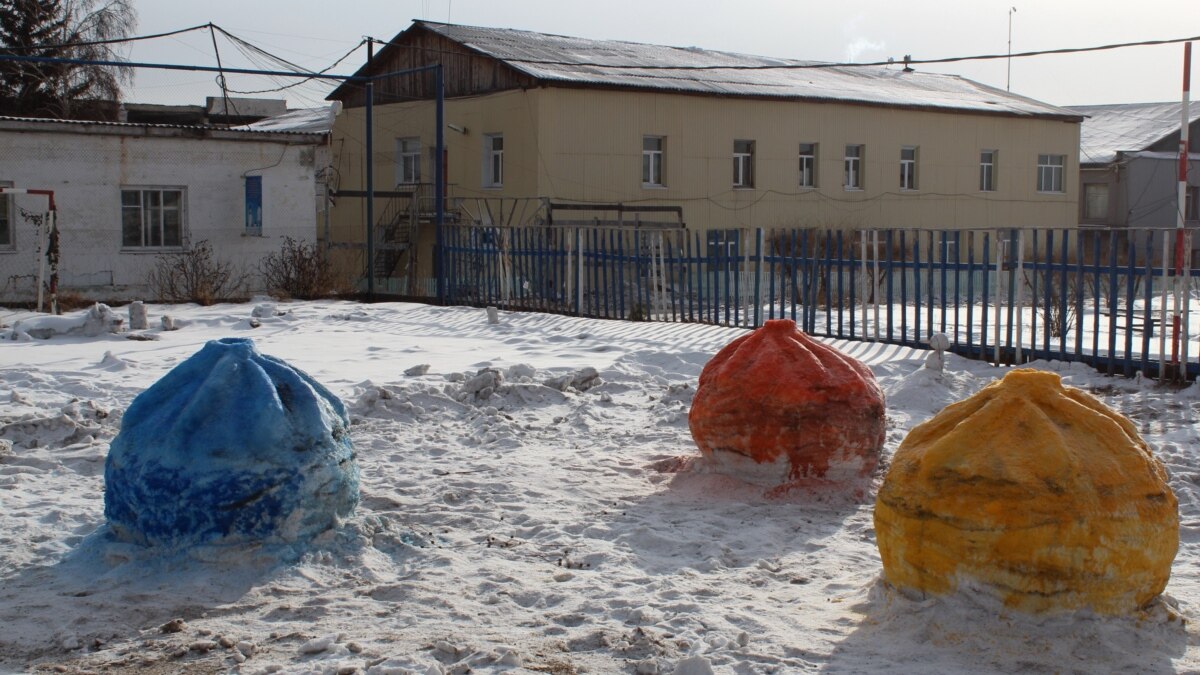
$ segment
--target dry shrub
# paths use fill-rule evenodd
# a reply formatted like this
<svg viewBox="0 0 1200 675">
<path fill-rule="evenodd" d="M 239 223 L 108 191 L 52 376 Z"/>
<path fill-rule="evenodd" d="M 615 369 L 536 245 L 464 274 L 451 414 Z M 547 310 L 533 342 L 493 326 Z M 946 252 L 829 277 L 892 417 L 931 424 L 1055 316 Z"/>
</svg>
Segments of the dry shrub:
<svg viewBox="0 0 1200 675">
<path fill-rule="evenodd" d="M 1076 274 L 1068 274 L 1066 279 L 1067 295 L 1064 305 L 1062 294 L 1063 275 L 1035 270 L 1031 276 L 1030 272 L 1024 272 L 1024 283 L 1031 293 L 1036 293 L 1034 300 L 1037 304 L 1036 308 L 1048 328 L 1051 337 L 1063 339 L 1067 338 L 1075 325 L 1077 314 L 1077 300 L 1080 288 Z M 1049 305 L 1045 300 L 1048 289 Z"/>
<path fill-rule="evenodd" d="M 154 267 L 146 276 L 146 284 L 159 301 L 172 303 L 193 302 L 202 305 L 210 305 L 218 301 L 236 299 L 243 291 L 246 281 L 246 275 L 236 271 L 230 263 L 216 259 L 208 241 L 200 241 L 186 250 L 175 253 L 168 253 L 157 256 Z"/>
<path fill-rule="evenodd" d="M 260 263 L 260 269 L 266 289 L 275 296 L 305 300 L 329 297 L 343 291 L 335 280 L 331 264 L 317 244 L 286 237 L 280 250 L 265 257 Z"/>
<path fill-rule="evenodd" d="M 83 295 L 75 290 L 64 290 L 60 289 L 57 294 L 57 302 L 59 311 L 72 311 L 91 307 L 96 301 Z"/>
</svg>

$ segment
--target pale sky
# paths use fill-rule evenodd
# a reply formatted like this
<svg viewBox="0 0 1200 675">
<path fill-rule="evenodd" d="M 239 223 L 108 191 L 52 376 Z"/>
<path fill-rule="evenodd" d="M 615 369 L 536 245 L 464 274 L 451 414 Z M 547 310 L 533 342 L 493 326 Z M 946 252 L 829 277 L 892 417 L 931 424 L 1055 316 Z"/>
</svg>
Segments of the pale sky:
<svg viewBox="0 0 1200 675">
<path fill-rule="evenodd" d="M 1013 3 L 990 0 L 859 0 L 855 2 L 810 2 L 802 0 L 747 0 L 703 3 L 692 0 L 610 0 L 602 3 L 571 0 L 344 0 L 338 2 L 299 0 L 210 0 L 194 3 L 171 0 L 135 0 L 139 13 L 138 35 L 162 32 L 212 22 L 266 50 L 308 68 L 323 69 L 367 35 L 387 41 L 416 19 L 520 29 L 582 37 L 697 47 L 759 55 L 826 61 L 875 61 L 910 54 L 914 59 L 1006 53 L 1011 12 L 1013 52 L 1200 36 L 1200 7 L 1195 0 L 1047 0 Z M 1012 59 L 1011 91 L 1057 105 L 1181 100 L 1183 45 L 1175 44 L 1083 54 Z M 127 101 L 200 105 L 204 96 L 220 94 L 212 73 L 139 71 Z M 216 66 L 211 39 L 206 32 L 134 44 L 127 54 L 132 61 Z M 1006 85 L 1006 60 L 917 66 L 926 71 L 955 73 L 1003 89 Z M 307 85 L 262 97 L 286 97 L 290 107 L 318 106 L 330 87 Z M 217 42 L 225 66 L 254 67 L 226 41 Z M 230 88 L 246 90 L 270 88 L 286 82 L 230 77 Z M 331 72 L 350 74 L 366 60 L 363 49 Z M 1200 44 L 1193 45 L 1193 66 L 1200 65 Z M 1193 92 L 1200 88 L 1199 71 L 1193 77 Z"/>
</svg>

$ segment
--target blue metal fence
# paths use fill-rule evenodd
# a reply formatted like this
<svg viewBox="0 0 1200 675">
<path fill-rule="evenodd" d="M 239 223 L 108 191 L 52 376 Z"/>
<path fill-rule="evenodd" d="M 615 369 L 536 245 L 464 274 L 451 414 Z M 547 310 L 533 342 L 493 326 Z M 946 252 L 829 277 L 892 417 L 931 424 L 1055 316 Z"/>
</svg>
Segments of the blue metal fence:
<svg viewBox="0 0 1200 675">
<path fill-rule="evenodd" d="M 1193 299 L 1190 260 L 1180 281 L 1186 292 L 1174 295 L 1173 230 L 1085 229 L 916 230 L 738 229 L 701 232 L 676 229 L 597 227 L 504 227 L 446 225 L 441 269 L 447 303 L 573 314 L 597 318 L 708 323 L 752 328 L 771 318 L 792 318 L 806 333 L 924 347 L 932 333 L 946 333 L 955 353 L 1000 364 L 1018 364 L 1039 358 L 1085 362 L 1111 374 L 1156 376 L 1171 367 L 1171 317 L 1178 306 L 1183 318 L 1178 358 L 1190 378 L 1200 373 L 1200 352 L 1189 334 L 1191 311 L 1200 307 Z"/>
</svg>

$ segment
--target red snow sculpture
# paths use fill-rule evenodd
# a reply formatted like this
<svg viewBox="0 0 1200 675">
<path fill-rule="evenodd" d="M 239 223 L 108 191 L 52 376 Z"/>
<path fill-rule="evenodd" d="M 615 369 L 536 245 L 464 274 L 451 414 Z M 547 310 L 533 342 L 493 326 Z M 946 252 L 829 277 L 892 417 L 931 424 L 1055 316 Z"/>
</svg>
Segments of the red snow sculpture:
<svg viewBox="0 0 1200 675">
<path fill-rule="evenodd" d="M 790 319 L 768 320 L 764 326 L 731 342 L 713 357 L 703 369 L 689 415 L 689 424 L 694 440 L 713 470 L 763 485 L 802 483 L 810 479 L 840 482 L 869 476 L 876 467 L 885 436 L 885 411 L 883 394 L 870 370 L 859 361 L 808 337 Z"/>
</svg>

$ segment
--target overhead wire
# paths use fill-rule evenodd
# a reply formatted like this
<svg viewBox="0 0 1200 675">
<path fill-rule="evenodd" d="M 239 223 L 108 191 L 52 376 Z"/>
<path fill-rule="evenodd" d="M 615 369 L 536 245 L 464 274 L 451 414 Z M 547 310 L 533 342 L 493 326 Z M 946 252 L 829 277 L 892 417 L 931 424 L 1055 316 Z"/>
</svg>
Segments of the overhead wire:
<svg viewBox="0 0 1200 675">
<path fill-rule="evenodd" d="M 262 56 L 272 62 L 289 69 L 293 70 L 299 74 L 321 74 L 317 71 L 313 71 L 267 51 L 248 41 L 241 38 L 218 26 L 214 28 L 220 32 L 230 41 Z"/>
<path fill-rule="evenodd" d="M 1134 47 L 1174 44 L 1200 40 L 1200 35 L 1191 37 L 1119 43 L 1091 47 L 1069 48 L 1030 51 L 1010 54 L 990 54 L 924 59 L 913 59 L 908 57 L 898 60 L 891 58 L 886 61 L 862 62 L 800 62 L 773 64 L 724 64 L 702 65 L 634 65 L 579 61 L 566 61 L 534 59 L 506 56 L 504 60 L 537 65 L 589 66 L 599 68 L 614 68 L 640 70 L 669 70 L 692 71 L 715 70 L 793 70 L 852 67 L 874 67 L 894 65 L 926 65 L 970 61 L 1003 59 L 1091 52 Z"/>
<path fill-rule="evenodd" d="M 320 70 L 314 71 L 270 52 L 220 27 L 214 27 L 251 62 L 264 68 L 275 67 L 290 70 L 307 77 L 297 81 L 287 81 L 278 76 L 267 76 L 279 86 L 245 90 L 229 88 L 233 93 L 249 95 L 287 91 L 311 104 L 320 105 L 312 96 L 323 100 L 328 91 L 327 83 L 323 82 L 312 85 L 314 80 L 336 67 L 361 48 L 366 41 L 362 40 L 331 64 Z M 315 87 L 304 92 L 300 88 L 311 85 Z"/>
<path fill-rule="evenodd" d="M 506 57 L 507 60 L 538 65 L 583 65 L 601 68 L 625 68 L 643 70 L 768 70 L 813 69 L 839 67 L 873 67 L 904 64 L 911 65 L 923 65 L 985 60 L 992 60 L 1093 52 L 1134 47 L 1168 45 L 1200 40 L 1199 36 L 1115 43 L 1088 47 L 1076 47 L 1008 53 L 985 54 L 924 59 L 903 58 L 869 62 L 805 62 L 750 64 L 672 65 L 635 65 L 606 63 L 591 61 L 568 61 Z M 270 53 L 215 24 L 209 23 L 159 33 L 112 39 L 40 45 L 3 47 L 10 51 L 32 51 L 59 48 L 126 43 L 163 38 L 203 29 L 219 31 L 229 39 L 299 73 L 326 72 L 310 70 Z M 400 46 L 395 43 L 368 37 L 364 40 L 387 46 Z M 454 51 L 442 53 L 460 55 Z"/>
<path fill-rule="evenodd" d="M 302 35 L 291 33 L 284 33 L 259 30 L 250 28 L 238 27 L 227 27 L 227 30 L 236 31 L 239 33 L 250 33 L 278 37 L 285 37 L 302 39 L 308 41 L 328 42 L 332 43 L 345 44 L 345 40 L 311 35 Z"/>
<path fill-rule="evenodd" d="M 221 89 L 225 115 L 229 115 L 231 104 L 228 92 L 226 79 L 223 71 L 219 71 L 215 81 Z M 210 35 L 218 68 L 223 68 L 214 30 L 212 24 L 210 24 Z"/>
<path fill-rule="evenodd" d="M 924 59 L 914 59 L 907 56 L 900 60 L 893 58 L 884 61 L 862 62 L 806 62 L 742 64 L 677 65 L 640 64 L 636 65 L 607 63 L 595 61 L 569 61 L 525 58 L 506 56 L 505 60 L 536 65 L 561 65 L 642 70 L 674 70 L 678 71 L 701 70 L 795 70 L 846 67 L 874 67 L 894 65 L 923 65 L 1082 53 L 1137 47 L 1167 45 L 1200 40 L 1200 36 L 1115 43 L 1096 46 L 1037 50 L 1014 53 L 969 55 Z M 334 66 L 316 72 L 267 51 L 213 23 L 205 24 L 153 34 L 100 40 L 42 45 L 4 47 L 9 51 L 33 51 L 57 48 L 126 43 L 164 38 L 198 30 L 217 31 L 233 42 L 299 74 L 323 74 Z M 465 56 L 460 53 L 443 50 L 430 50 L 367 37 L 334 64 L 341 62 L 365 43 L 371 42 L 385 46 L 413 49 L 444 55 Z"/>
<path fill-rule="evenodd" d="M 33 45 L 4 46 L 2 50 L 10 53 L 31 52 L 87 46 L 122 44 L 172 37 L 191 32 L 206 30 L 210 33 L 214 55 L 219 70 L 216 80 L 229 109 L 229 93 L 246 94 L 269 93 L 291 89 L 310 83 L 320 75 L 326 74 L 361 48 L 366 41 L 362 40 L 330 65 L 315 71 L 299 65 L 289 60 L 271 53 L 209 21 L 204 24 L 173 30 L 150 34 L 108 39 Z M 302 81 L 282 84 L 278 87 L 241 91 L 230 88 L 216 38 L 218 31 L 255 64 L 261 66 L 268 64 L 306 76 Z M 323 88 L 320 92 L 322 99 L 326 92 Z M 254 58 L 250 54 L 257 54 L 260 58 Z"/>
<path fill-rule="evenodd" d="M 72 47 L 90 46 L 127 43 L 169 37 L 189 32 L 211 28 L 211 22 L 200 25 L 161 33 L 121 38 L 116 38 L 100 40 L 29 46 L 4 46 L 3 50 L 12 51 L 23 50 L 31 51 Z"/>
<path fill-rule="evenodd" d="M 248 91 L 231 90 L 235 93 L 244 94 L 253 94 L 270 93 L 284 90 L 296 87 L 310 82 L 315 78 L 310 76 L 293 83 L 274 88 Z M 365 38 L 327 67 L 315 72 L 317 74 L 324 74 L 335 68 L 365 45 L 367 42 Z"/>
</svg>

